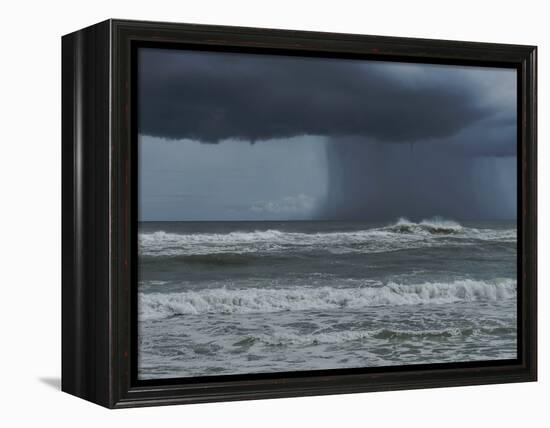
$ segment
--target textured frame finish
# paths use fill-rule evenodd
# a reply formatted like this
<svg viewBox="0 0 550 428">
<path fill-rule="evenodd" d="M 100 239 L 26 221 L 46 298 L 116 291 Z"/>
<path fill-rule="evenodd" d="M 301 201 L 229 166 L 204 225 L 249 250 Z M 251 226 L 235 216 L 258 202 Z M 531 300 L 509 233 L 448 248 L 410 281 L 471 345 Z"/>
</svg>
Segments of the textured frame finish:
<svg viewBox="0 0 550 428">
<path fill-rule="evenodd" d="M 386 37 L 199 25 L 109 20 L 62 37 L 62 44 L 62 304 L 62 390 L 101 405 L 112 408 L 392 390 L 531 381 L 537 377 L 536 229 L 536 47 L 526 46 Z M 291 53 L 295 55 L 312 55 L 471 65 L 490 64 L 516 68 L 518 72 L 518 192 L 521 211 L 518 222 L 518 359 L 516 363 L 403 366 L 376 370 L 332 370 L 261 375 L 222 376 L 218 379 L 196 379 L 173 382 L 137 382 L 134 375 L 136 358 L 134 294 L 136 261 L 136 149 L 134 142 L 135 111 L 132 107 L 133 84 L 132 73 L 133 50 L 138 43 L 201 47 L 208 49 Z"/>
</svg>

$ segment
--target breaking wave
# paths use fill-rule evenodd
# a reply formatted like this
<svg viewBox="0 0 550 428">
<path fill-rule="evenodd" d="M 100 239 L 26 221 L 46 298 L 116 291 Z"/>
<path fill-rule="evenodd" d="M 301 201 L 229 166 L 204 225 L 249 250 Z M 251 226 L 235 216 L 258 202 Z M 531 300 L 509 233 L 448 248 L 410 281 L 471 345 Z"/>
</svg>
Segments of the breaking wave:
<svg viewBox="0 0 550 428">
<path fill-rule="evenodd" d="M 273 289 L 250 288 L 246 289 L 229 289 L 223 288 L 207 289 L 177 293 L 139 293 L 139 315 L 142 320 L 163 318 L 180 315 L 214 313 L 239 314 L 313 310 L 358 309 L 374 306 L 386 306 L 434 304 L 475 301 L 492 301 L 512 298 L 516 297 L 516 281 L 511 279 L 498 279 L 490 281 L 460 280 L 449 283 L 426 283 L 406 285 L 391 282 L 381 287 L 345 288 L 325 287 L 316 288 L 304 287 Z"/>
<path fill-rule="evenodd" d="M 464 232 L 464 228 L 459 223 L 449 220 L 440 219 L 424 220 L 418 223 L 412 222 L 405 218 L 401 218 L 394 224 L 387 227 L 384 229 L 398 233 L 427 234 L 439 235 L 458 234 Z M 467 229 L 469 230 L 479 232 L 477 229 Z"/>
<path fill-rule="evenodd" d="M 399 340 L 427 340 L 441 338 L 457 338 L 484 335 L 488 336 L 509 335 L 516 333 L 516 327 L 507 327 L 499 326 L 497 327 L 472 327 L 419 330 L 408 330 L 389 328 L 384 328 L 372 330 L 339 331 L 323 332 L 316 332 L 308 334 L 300 334 L 289 332 L 276 332 L 273 334 L 263 334 L 249 335 L 244 339 L 237 343 L 237 345 L 249 345 L 258 342 L 271 346 L 288 346 L 297 345 L 302 346 L 326 344 L 338 344 L 346 342 L 360 341 L 372 339 L 390 340 L 394 339 Z"/>
<path fill-rule="evenodd" d="M 426 220 L 416 223 L 403 218 L 393 224 L 376 228 L 354 231 L 343 231 L 312 233 L 290 232 L 277 230 L 253 231 L 236 231 L 224 234 L 212 233 L 201 233 L 181 234 L 162 231 L 140 233 L 139 238 L 140 256 L 170 256 L 219 254 L 226 253 L 242 254 L 251 253 L 280 253 L 289 249 L 301 251 L 322 250 L 337 254 L 354 253 L 375 253 L 445 245 L 461 245 L 466 242 L 479 241 L 514 242 L 517 238 L 516 229 L 480 229 L 465 227 L 454 221 L 439 219 Z"/>
</svg>

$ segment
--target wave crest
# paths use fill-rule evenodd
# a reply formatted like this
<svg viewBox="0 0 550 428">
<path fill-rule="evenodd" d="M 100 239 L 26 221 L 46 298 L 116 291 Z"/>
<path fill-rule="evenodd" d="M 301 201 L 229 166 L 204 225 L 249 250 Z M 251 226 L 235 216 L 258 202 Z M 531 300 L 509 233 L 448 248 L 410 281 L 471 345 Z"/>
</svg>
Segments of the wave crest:
<svg viewBox="0 0 550 428">
<path fill-rule="evenodd" d="M 377 253 L 445 245 L 460 245 L 468 241 L 515 242 L 517 234 L 515 229 L 480 229 L 465 227 L 454 221 L 435 218 L 417 223 L 401 218 L 394 224 L 365 230 L 320 232 L 316 233 L 290 232 L 277 230 L 237 231 L 223 234 L 213 233 L 197 233 L 181 234 L 162 231 L 140 233 L 139 237 L 140 255 L 145 256 L 158 256 L 203 255 L 221 253 L 245 254 L 250 253 L 281 253 L 288 250 L 304 251 L 319 250 L 337 254 L 356 253 Z"/>
<path fill-rule="evenodd" d="M 456 327 L 439 329 L 417 330 L 409 330 L 390 328 L 385 328 L 370 330 L 336 331 L 324 332 L 316 332 L 308 334 L 300 334 L 289 332 L 276 332 L 272 334 L 264 334 L 250 335 L 245 339 L 240 341 L 237 345 L 251 345 L 255 342 L 260 342 L 269 346 L 305 346 L 325 344 L 339 344 L 347 342 L 363 341 L 371 339 L 390 340 L 426 340 L 441 338 L 465 337 L 482 335 L 489 336 L 515 334 L 516 330 L 515 327 L 502 327 L 468 327 L 460 328 Z"/>
<path fill-rule="evenodd" d="M 405 218 L 400 218 L 396 223 L 384 229 L 399 233 L 433 234 L 437 235 L 456 234 L 463 232 L 464 230 L 463 226 L 454 221 L 441 219 L 442 218 L 436 218 L 428 220 L 423 220 L 418 223 L 412 222 Z"/>
<path fill-rule="evenodd" d="M 274 289 L 251 288 L 245 289 L 208 289 L 178 293 L 139 293 L 139 307 L 140 319 L 154 319 L 180 315 L 214 313 L 238 314 L 312 310 L 359 309 L 371 306 L 433 304 L 441 304 L 465 301 L 492 301 L 512 298 L 516 297 L 516 281 L 511 279 L 498 279 L 491 281 L 462 280 L 449 283 L 426 283 L 407 285 L 392 283 L 379 287 L 347 288 L 322 287 L 318 288 L 303 287 Z"/>
</svg>

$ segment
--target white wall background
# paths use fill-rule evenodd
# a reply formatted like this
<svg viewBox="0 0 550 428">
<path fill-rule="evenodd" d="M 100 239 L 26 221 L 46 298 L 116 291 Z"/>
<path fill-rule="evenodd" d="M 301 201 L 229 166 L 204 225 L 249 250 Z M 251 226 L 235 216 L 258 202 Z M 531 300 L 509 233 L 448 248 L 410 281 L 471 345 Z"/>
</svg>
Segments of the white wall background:
<svg viewBox="0 0 550 428">
<path fill-rule="evenodd" d="M 138 427 L 187 426 L 289 427 L 300 426 L 404 426 L 408 427 L 547 426 L 550 383 L 547 361 L 550 345 L 546 327 L 550 322 L 550 296 L 546 282 L 550 272 L 544 261 L 549 255 L 550 211 L 547 187 L 550 183 L 549 138 L 550 58 L 547 53 L 550 48 L 549 14 L 544 1 L 464 0 L 451 2 L 415 0 L 311 2 L 292 0 L 246 1 L 242 0 L 148 1 L 133 0 L 107 1 L 7 1 L 1 2 L 0 95 L 1 120 L 0 135 L 0 287 L 0 426 L 107 426 Z M 109 17 L 311 30 L 539 45 L 539 197 L 540 381 L 536 383 L 395 392 L 109 411 L 60 392 L 58 387 L 60 372 L 60 107 L 60 36 Z"/>
</svg>

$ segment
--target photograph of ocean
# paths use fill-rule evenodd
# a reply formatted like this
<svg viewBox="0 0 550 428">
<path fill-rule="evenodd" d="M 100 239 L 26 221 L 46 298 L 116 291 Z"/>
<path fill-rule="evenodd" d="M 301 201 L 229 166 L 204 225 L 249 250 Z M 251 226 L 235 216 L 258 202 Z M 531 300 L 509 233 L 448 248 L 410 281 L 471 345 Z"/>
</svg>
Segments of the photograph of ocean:
<svg viewBox="0 0 550 428">
<path fill-rule="evenodd" d="M 518 223 L 518 159 L 517 70 L 513 68 L 400 62 L 374 59 L 156 48 L 140 46 L 136 60 L 137 114 L 137 237 L 137 276 L 133 290 L 137 322 L 137 380 L 186 378 L 358 368 L 404 367 L 431 364 L 492 362 L 517 359 L 518 341 Z"/>
<path fill-rule="evenodd" d="M 140 222 L 139 227 L 139 372 L 142 379 L 366 367 L 508 359 L 516 359 L 516 223 L 503 221 L 463 222 L 435 219 L 416 222 L 400 219 L 391 223 L 301 221 L 261 222 Z"/>
</svg>

